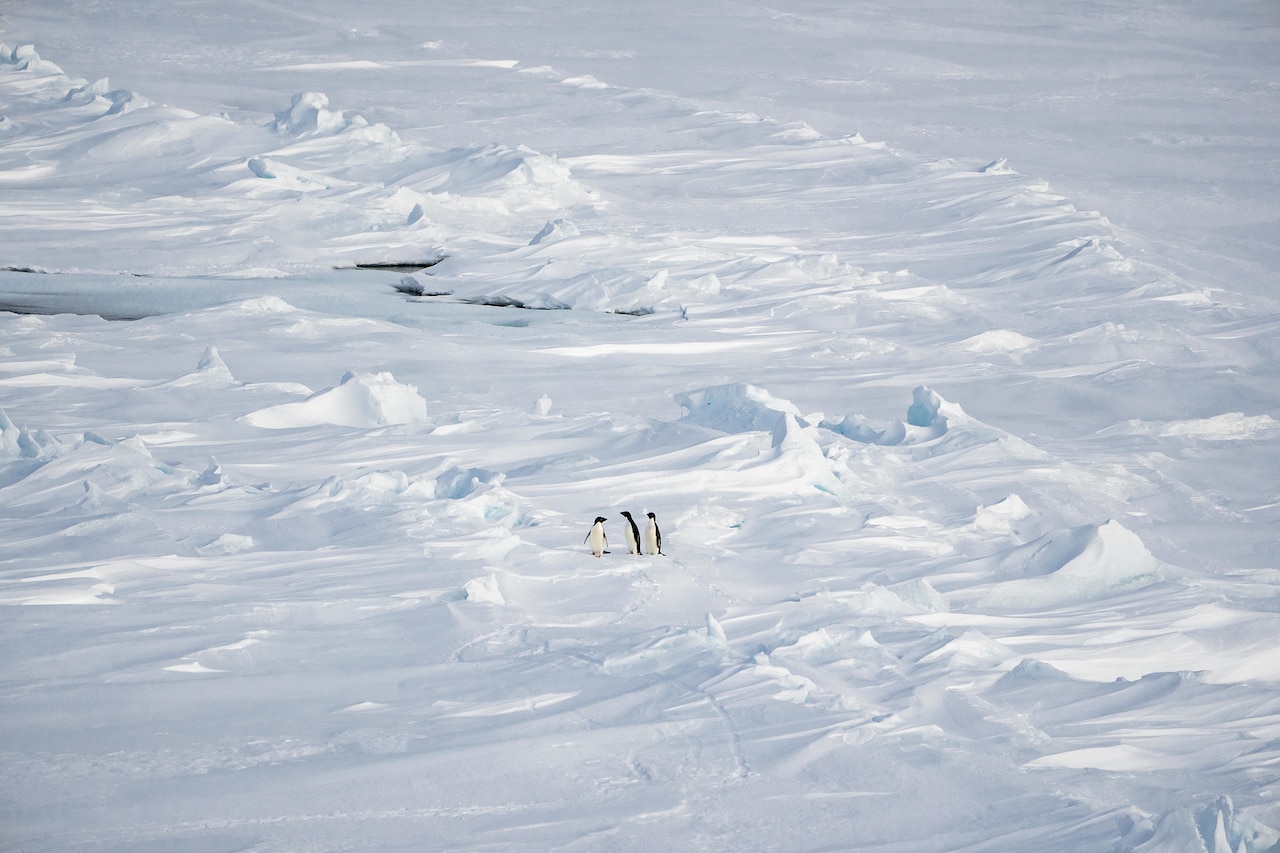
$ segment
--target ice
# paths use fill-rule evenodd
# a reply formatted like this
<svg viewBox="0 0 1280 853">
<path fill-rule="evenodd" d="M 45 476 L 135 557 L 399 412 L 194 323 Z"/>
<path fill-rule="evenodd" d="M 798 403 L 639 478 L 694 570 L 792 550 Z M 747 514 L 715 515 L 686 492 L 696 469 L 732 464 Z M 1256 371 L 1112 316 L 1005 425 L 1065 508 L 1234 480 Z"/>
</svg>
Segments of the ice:
<svg viewBox="0 0 1280 853">
<path fill-rule="evenodd" d="M 214 457 L 210 457 L 209 464 L 201 474 L 194 480 L 194 484 L 201 487 L 208 486 L 215 486 L 220 484 L 222 480 L 222 473 L 221 468 Z"/>
<path fill-rule="evenodd" d="M 781 427 L 784 437 L 787 431 L 785 418 L 788 414 L 798 426 L 800 411 L 788 401 L 778 399 L 765 390 L 749 384 L 732 384 L 676 394 L 676 401 L 686 412 L 684 420 L 690 423 L 727 433 L 762 431 L 773 433 Z"/>
<path fill-rule="evenodd" d="M 51 76 L 62 74 L 62 69 L 55 64 L 41 58 L 32 44 L 19 45 L 11 48 L 7 45 L 0 43 L 0 59 L 14 66 L 16 70 L 38 75 Z"/>
<path fill-rule="evenodd" d="M 262 3 L 46 2 L 6 10 L 0 67 L 0 847 L 27 850 L 627 849 L 1273 851 L 1280 840 L 1276 524 L 1280 521 L 1274 143 L 1280 134 L 1273 28 L 1256 4 L 1135 6 L 836 4 L 565 4 Z M 664 555 L 630 555 L 622 545 L 621 512 L 660 520 Z M 614 543 L 598 560 L 581 543 L 598 515 Z"/>
<path fill-rule="evenodd" d="M 912 426 L 930 428 L 940 435 L 946 431 L 948 414 L 952 417 L 963 416 L 958 406 L 948 403 L 931 389 L 922 386 L 913 390 L 913 401 L 907 412 L 907 423 Z"/>
<path fill-rule="evenodd" d="M 46 450 L 29 431 L 18 427 L 8 418 L 3 409 L 0 409 L 0 450 L 10 456 L 28 458 L 36 458 L 46 454 Z"/>
<path fill-rule="evenodd" d="M 352 125 L 340 112 L 329 111 L 329 99 L 324 93 L 306 92 L 294 95 L 288 110 L 276 114 L 274 129 L 281 134 L 294 137 L 310 135 L 329 135 L 342 131 Z"/>
<path fill-rule="evenodd" d="M 581 232 L 573 223 L 562 219 L 547 222 L 530 241 L 529 245 L 533 246 L 545 242 L 550 242 L 580 236 Z"/>
<path fill-rule="evenodd" d="M 193 372 L 184 375 L 169 383 L 171 387 L 195 386 L 233 386 L 237 384 L 234 376 L 214 345 L 206 348 Z"/>
<path fill-rule="evenodd" d="M 464 594 L 468 601 L 501 605 L 506 603 L 495 575 L 491 574 L 485 577 L 474 579 L 466 583 L 464 587 Z"/>
<path fill-rule="evenodd" d="M 458 500 L 469 496 L 482 486 L 501 483 L 504 478 L 502 474 L 481 469 L 460 469 L 452 467 L 437 476 L 435 484 L 435 495 L 436 499 Z"/>
</svg>

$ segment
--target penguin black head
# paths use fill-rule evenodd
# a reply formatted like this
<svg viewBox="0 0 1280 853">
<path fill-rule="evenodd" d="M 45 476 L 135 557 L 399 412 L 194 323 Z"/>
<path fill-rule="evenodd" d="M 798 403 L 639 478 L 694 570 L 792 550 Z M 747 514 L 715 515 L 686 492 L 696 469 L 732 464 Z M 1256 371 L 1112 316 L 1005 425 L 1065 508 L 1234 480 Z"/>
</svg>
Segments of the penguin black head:
<svg viewBox="0 0 1280 853">
<path fill-rule="evenodd" d="M 622 511 L 620 514 L 625 517 L 631 520 L 631 513 L 628 511 Z"/>
<path fill-rule="evenodd" d="M 595 523 L 601 523 L 607 521 L 607 518 L 603 517 L 596 517 L 594 524 Z"/>
<path fill-rule="evenodd" d="M 647 517 L 652 520 L 657 518 L 656 517 L 654 512 L 647 512 Z"/>
</svg>

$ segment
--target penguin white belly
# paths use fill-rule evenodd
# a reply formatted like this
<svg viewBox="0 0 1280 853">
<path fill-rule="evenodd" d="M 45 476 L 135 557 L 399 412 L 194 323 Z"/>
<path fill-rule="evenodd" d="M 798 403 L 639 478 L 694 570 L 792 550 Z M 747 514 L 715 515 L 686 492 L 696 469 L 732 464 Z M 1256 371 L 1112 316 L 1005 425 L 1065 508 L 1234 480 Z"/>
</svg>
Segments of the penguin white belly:
<svg viewBox="0 0 1280 853">
<path fill-rule="evenodd" d="M 644 545 L 645 553 L 652 553 L 652 555 L 660 555 L 662 552 L 662 533 L 659 532 L 657 522 L 650 518 L 649 525 L 644 530 Z"/>
<path fill-rule="evenodd" d="M 629 554 L 633 555 L 637 555 L 641 554 L 641 544 L 639 540 L 639 531 L 635 524 L 628 519 L 624 528 L 625 536 Z"/>
<path fill-rule="evenodd" d="M 603 554 L 606 546 L 606 537 L 602 525 L 596 524 L 591 529 L 587 538 L 588 543 L 593 555 L 598 557 Z"/>
</svg>

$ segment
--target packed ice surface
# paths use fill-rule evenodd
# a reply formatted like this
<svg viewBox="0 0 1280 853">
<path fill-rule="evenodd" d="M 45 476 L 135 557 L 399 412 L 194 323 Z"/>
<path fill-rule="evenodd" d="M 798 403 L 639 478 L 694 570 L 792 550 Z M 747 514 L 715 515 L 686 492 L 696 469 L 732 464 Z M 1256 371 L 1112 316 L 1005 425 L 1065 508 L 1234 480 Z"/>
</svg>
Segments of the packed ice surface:
<svg viewBox="0 0 1280 853">
<path fill-rule="evenodd" d="M 1262 5 L 1060 8 L 1047 3 L 943 7 L 702 4 L 462 6 L 54 1 L 13 7 L 0 18 L 0 816 L 0 848 L 20 850 L 524 850 L 1265 851 L 1278 849 L 1280 385 L 1277 381 L 1277 21 Z M 661 524 L 664 556 L 627 554 L 621 511 Z M 593 560 L 584 537 L 602 515 L 611 552 Z"/>
</svg>

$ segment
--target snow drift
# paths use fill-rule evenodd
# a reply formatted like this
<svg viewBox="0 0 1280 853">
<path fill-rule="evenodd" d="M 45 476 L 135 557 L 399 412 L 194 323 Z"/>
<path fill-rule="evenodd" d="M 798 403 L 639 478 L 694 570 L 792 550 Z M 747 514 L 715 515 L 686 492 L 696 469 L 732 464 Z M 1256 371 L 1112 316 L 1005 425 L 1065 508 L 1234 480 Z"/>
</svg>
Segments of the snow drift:
<svg viewBox="0 0 1280 853">
<path fill-rule="evenodd" d="M 327 388 L 295 403 L 287 403 L 250 413 L 241 418 L 242 422 L 268 429 L 284 429 L 329 424 L 359 428 L 373 428 L 391 425 L 421 425 L 427 422 L 427 405 L 414 386 L 399 383 L 387 372 L 372 374 L 347 372 L 336 387 Z"/>
</svg>

